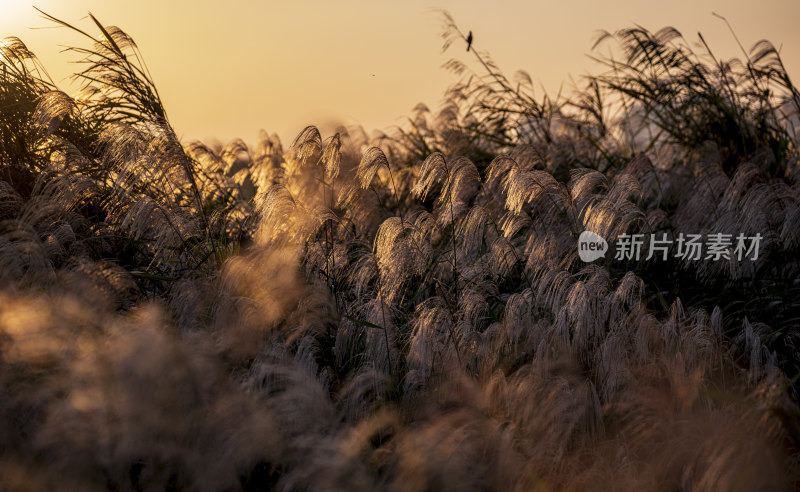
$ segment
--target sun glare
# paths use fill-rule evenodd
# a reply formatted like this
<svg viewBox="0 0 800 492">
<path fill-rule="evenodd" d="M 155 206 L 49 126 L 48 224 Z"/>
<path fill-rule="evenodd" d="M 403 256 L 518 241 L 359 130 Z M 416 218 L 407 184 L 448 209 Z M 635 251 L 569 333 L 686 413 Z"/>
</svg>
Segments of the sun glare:
<svg viewBox="0 0 800 492">
<path fill-rule="evenodd" d="M 3 1 L 0 10 L 2 13 L 0 16 L 0 28 L 3 28 L 4 35 L 12 30 L 18 30 L 23 22 L 23 19 L 28 12 L 32 10 L 30 4 L 25 2 Z"/>
</svg>

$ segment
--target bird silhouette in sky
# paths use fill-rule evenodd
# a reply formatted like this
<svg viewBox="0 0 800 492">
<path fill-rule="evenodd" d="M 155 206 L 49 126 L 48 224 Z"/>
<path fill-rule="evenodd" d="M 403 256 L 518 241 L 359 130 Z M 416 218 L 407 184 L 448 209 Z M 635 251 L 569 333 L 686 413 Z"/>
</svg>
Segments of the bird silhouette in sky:
<svg viewBox="0 0 800 492">
<path fill-rule="evenodd" d="M 473 41 L 473 36 L 472 31 L 469 31 L 466 41 L 467 41 L 467 51 L 469 51 L 472 43 Z"/>
</svg>

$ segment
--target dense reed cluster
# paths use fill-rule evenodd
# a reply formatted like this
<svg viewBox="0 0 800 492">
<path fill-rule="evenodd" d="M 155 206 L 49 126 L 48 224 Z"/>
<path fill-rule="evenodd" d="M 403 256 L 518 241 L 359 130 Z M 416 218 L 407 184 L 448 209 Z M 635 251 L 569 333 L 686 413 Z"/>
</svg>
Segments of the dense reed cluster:
<svg viewBox="0 0 800 492">
<path fill-rule="evenodd" d="M 355 128 L 327 136 L 308 126 L 285 151 L 278 138 L 264 133 L 254 147 L 238 139 L 224 146 L 180 142 L 136 45 L 124 32 L 93 21 L 101 36 L 72 51 L 83 58 L 82 91 L 73 97 L 59 90 L 20 39 L 5 39 L 0 50 L 0 490 L 123 490 L 788 490 L 800 485 L 800 416 L 797 380 L 800 369 L 800 172 L 798 161 L 800 98 L 772 45 L 762 41 L 745 60 L 719 61 L 708 48 L 697 54 L 675 30 L 625 29 L 600 41 L 617 41 L 622 60 L 606 59 L 608 72 L 585 78 L 586 88 L 564 99 L 535 98 L 529 75 L 508 80 L 484 52 L 471 50 L 475 63 L 452 61 L 447 66 L 464 77 L 448 91 L 448 102 L 436 115 L 420 104 L 404 128 L 374 138 Z M 758 259 L 660 259 L 585 263 L 578 258 L 578 235 L 587 229 L 611 240 L 620 235 L 739 234 L 763 236 Z M 466 38 L 445 14 L 445 47 Z"/>
</svg>

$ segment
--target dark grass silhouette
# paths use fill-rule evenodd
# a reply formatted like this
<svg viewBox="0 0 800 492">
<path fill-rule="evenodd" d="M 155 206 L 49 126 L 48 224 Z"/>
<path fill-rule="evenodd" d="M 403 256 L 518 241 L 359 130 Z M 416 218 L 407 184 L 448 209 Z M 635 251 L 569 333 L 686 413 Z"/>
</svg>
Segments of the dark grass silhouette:
<svg viewBox="0 0 800 492">
<path fill-rule="evenodd" d="M 58 90 L 20 40 L 6 40 L 0 48 L 0 485 L 5 490 L 587 490 L 788 490 L 798 487 L 798 356 L 800 212 L 797 135 L 798 95 L 772 46 L 762 41 L 745 61 L 724 61 L 694 53 L 672 28 L 653 33 L 637 27 L 614 34 L 626 56 L 567 99 L 534 98 L 529 76 L 512 83 L 473 42 L 477 73 L 461 60 L 447 65 L 466 77 L 449 91 L 450 101 L 437 115 L 419 105 L 407 127 L 373 141 L 355 129 L 324 138 L 314 126 L 304 130 L 286 152 L 277 138 L 264 133 L 254 148 L 237 139 L 222 148 L 180 143 L 135 44 L 127 35 L 92 18 L 101 40 L 73 51 L 84 57 L 83 91 L 74 98 Z M 609 238 L 622 233 L 761 233 L 765 238 L 757 261 L 580 262 L 576 236 L 587 228 Z M 466 38 L 446 15 L 445 44 Z"/>
</svg>

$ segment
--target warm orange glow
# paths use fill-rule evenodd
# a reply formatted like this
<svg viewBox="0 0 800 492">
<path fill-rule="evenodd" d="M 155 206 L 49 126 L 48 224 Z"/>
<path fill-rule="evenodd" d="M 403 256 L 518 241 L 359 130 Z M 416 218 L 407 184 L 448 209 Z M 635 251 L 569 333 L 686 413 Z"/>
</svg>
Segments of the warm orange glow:
<svg viewBox="0 0 800 492">
<path fill-rule="evenodd" d="M 225 141 L 237 136 L 252 141 L 260 128 L 279 133 L 284 140 L 294 137 L 307 123 L 325 127 L 330 121 L 364 125 L 368 131 L 401 123 L 419 101 L 434 109 L 455 77 L 440 66 L 452 56 L 466 56 L 465 47 L 455 46 L 441 54 L 440 17 L 434 8 L 448 9 L 463 30 L 473 30 L 476 50 L 487 50 L 506 73 L 527 69 L 537 87 L 543 87 L 552 95 L 570 90 L 570 80 L 596 68 L 588 57 L 597 29 L 614 30 L 637 23 L 652 30 L 671 24 L 693 42 L 700 30 L 720 58 L 742 55 L 724 23 L 712 15 L 714 11 L 728 18 L 745 48 L 765 37 L 781 48 L 789 73 L 800 73 L 800 32 L 794 27 L 800 15 L 800 3 L 792 0 L 773 0 L 763 3 L 683 0 L 652 5 L 628 0 L 605 2 L 537 2 L 505 1 L 490 6 L 484 2 L 386 2 L 347 1 L 332 3 L 302 1 L 271 3 L 241 0 L 178 2 L 147 0 L 123 3 L 94 0 L 38 0 L 36 7 L 91 31 L 93 27 L 85 15 L 89 10 L 105 23 L 121 26 L 136 40 L 154 76 L 175 127 L 184 139 L 215 137 Z M 0 36 L 17 35 L 40 57 L 55 80 L 69 89 L 68 75 L 76 68 L 69 54 L 60 53 L 60 46 L 81 40 L 62 29 L 29 29 L 33 27 L 51 27 L 31 6 L 31 0 L 4 0 L 0 9 Z"/>
</svg>

